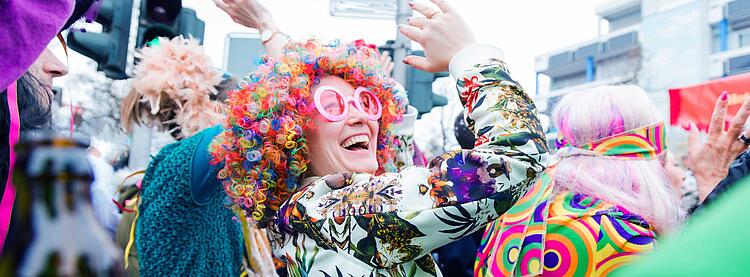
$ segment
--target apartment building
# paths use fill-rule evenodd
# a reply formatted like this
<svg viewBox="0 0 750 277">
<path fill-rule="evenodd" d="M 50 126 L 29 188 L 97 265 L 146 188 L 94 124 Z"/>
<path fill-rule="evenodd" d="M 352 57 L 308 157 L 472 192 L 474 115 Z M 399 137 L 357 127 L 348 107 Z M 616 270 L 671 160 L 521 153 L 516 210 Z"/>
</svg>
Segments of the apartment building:
<svg viewBox="0 0 750 277">
<path fill-rule="evenodd" d="M 694 85 L 729 76 L 750 72 L 750 0 L 605 0 L 594 9 L 600 20 L 600 33 L 597 37 L 544 54 L 536 56 L 537 88 L 536 102 L 543 117 L 550 116 L 558 100 L 567 93 L 605 84 L 636 84 L 644 88 L 665 117 L 669 115 L 669 89 Z M 549 127 L 548 136 L 556 136 L 554 128 Z M 675 138 L 679 139 L 682 135 L 677 133 Z"/>
</svg>

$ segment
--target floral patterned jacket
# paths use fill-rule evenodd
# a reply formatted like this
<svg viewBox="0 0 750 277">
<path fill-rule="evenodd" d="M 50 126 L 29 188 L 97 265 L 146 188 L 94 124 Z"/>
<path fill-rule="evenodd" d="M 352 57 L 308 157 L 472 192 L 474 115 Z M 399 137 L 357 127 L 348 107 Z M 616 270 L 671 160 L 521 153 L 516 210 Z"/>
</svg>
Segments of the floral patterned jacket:
<svg viewBox="0 0 750 277">
<path fill-rule="evenodd" d="M 459 52 L 451 62 L 451 74 L 458 80 L 457 87 L 466 110 L 468 126 L 478 137 L 475 149 L 445 153 L 432 161 L 429 168 L 407 167 L 398 173 L 388 173 L 377 176 L 355 173 L 336 174 L 319 178 L 295 194 L 280 209 L 276 223 L 269 229 L 275 256 L 286 261 L 290 276 L 442 276 L 430 255 L 430 251 L 481 229 L 507 211 L 526 191 L 546 165 L 548 156 L 544 135 L 532 101 L 517 83 L 511 79 L 504 63 L 499 60 L 502 54 L 498 49 L 484 45 L 473 45 Z"/>
</svg>

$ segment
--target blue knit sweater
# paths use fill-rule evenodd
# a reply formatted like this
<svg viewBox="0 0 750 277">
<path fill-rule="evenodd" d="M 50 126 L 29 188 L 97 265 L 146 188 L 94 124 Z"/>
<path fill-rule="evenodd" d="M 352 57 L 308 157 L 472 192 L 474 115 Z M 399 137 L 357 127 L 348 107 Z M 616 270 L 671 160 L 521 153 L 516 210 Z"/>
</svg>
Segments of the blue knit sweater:
<svg viewBox="0 0 750 277">
<path fill-rule="evenodd" d="M 152 160 L 146 172 L 142 185 L 142 202 L 139 208 L 140 216 L 137 222 L 136 237 L 136 244 L 140 259 L 140 272 L 142 276 L 238 276 L 242 271 L 242 260 L 243 254 L 241 229 L 239 224 L 233 220 L 234 215 L 227 206 L 226 197 L 214 173 L 213 167 L 207 166 L 208 154 L 207 147 L 211 139 L 222 130 L 217 126 L 203 131 L 191 137 L 164 147 Z M 191 183 L 202 183 L 196 187 Z"/>
</svg>

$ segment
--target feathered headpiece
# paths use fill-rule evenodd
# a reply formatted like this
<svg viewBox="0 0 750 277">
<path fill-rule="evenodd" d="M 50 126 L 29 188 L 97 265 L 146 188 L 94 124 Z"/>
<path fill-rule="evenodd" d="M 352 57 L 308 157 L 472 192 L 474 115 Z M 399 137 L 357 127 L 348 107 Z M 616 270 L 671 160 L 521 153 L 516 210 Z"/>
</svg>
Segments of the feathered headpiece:
<svg viewBox="0 0 750 277">
<path fill-rule="evenodd" d="M 209 58 L 196 40 L 184 38 L 180 36 L 170 40 L 166 38 L 158 38 L 158 42 L 142 49 L 135 56 L 141 60 L 134 69 L 135 76 L 132 81 L 133 89 L 124 102 L 122 113 L 123 125 L 127 131 L 133 123 L 140 123 L 157 124 L 168 129 L 177 129 L 179 133 L 178 137 L 187 137 L 203 129 L 217 124 L 222 120 L 218 110 L 220 103 L 210 99 L 218 93 L 216 86 L 222 82 L 222 73 L 214 68 Z"/>
</svg>

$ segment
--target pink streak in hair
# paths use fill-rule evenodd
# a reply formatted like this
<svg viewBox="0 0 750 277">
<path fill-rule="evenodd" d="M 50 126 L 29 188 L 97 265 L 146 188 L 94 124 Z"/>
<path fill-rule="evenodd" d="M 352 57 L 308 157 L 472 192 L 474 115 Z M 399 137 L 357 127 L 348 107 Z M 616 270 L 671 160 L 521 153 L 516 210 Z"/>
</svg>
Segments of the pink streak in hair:
<svg viewBox="0 0 750 277">
<path fill-rule="evenodd" d="M 574 138 L 568 125 L 568 118 L 567 114 L 566 114 L 561 117 L 560 121 L 560 125 L 558 130 L 562 135 L 563 139 L 565 143 L 568 143 L 573 146 L 577 146 Z"/>
<path fill-rule="evenodd" d="M 620 112 L 614 109 L 613 108 L 613 113 L 616 117 L 610 122 L 609 129 L 612 130 L 610 134 L 608 136 L 619 134 L 625 132 L 624 121 Z"/>
</svg>

